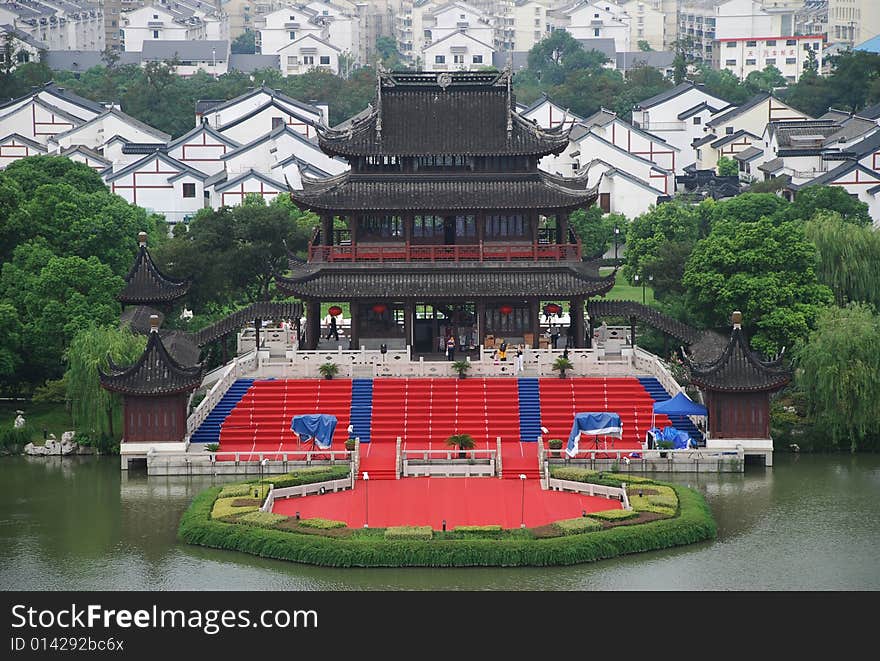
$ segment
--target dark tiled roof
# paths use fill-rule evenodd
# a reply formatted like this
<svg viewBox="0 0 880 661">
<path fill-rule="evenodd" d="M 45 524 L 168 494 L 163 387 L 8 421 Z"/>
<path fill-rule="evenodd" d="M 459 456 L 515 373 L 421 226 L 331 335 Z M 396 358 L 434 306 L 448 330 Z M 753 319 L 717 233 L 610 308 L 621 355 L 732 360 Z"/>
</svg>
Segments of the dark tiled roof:
<svg viewBox="0 0 880 661">
<path fill-rule="evenodd" d="M 160 150 L 164 151 L 167 145 L 160 143 L 125 143 L 122 148 L 122 153 L 135 155 L 144 154 L 149 154 Z"/>
<path fill-rule="evenodd" d="M 715 148 L 719 148 L 742 137 L 748 137 L 754 140 L 760 140 L 760 137 L 753 134 L 743 129 L 741 129 L 731 134 L 726 134 L 711 143 L 711 147 Z"/>
<path fill-rule="evenodd" d="M 117 300 L 126 305 L 148 305 L 160 303 L 169 303 L 185 295 L 191 284 L 187 281 L 170 279 L 162 274 L 153 261 L 145 245 L 140 245 L 134 265 L 125 277 L 126 285 L 117 296 Z"/>
<path fill-rule="evenodd" d="M 201 384 L 203 369 L 201 365 L 186 367 L 173 358 L 166 348 L 158 331 L 150 332 L 145 351 L 137 362 L 128 367 L 120 367 L 110 361 L 109 374 L 99 369 L 99 376 L 102 387 L 110 391 L 128 395 L 161 396 L 189 392 L 196 389 Z"/>
<path fill-rule="evenodd" d="M 291 197 L 300 207 L 315 210 L 350 211 L 365 210 L 418 210 L 422 211 L 494 209 L 502 210 L 533 209 L 557 209 L 587 207 L 596 199 L 595 189 L 587 189 L 585 180 L 564 179 L 542 172 L 518 174 L 499 174 L 483 175 L 472 173 L 465 175 L 420 174 L 408 175 L 358 175 L 347 172 L 335 177 L 316 181 L 303 180 L 303 190 L 291 190 Z"/>
<path fill-rule="evenodd" d="M 544 129 L 520 116 L 515 110 L 506 72 L 447 72 L 442 73 L 382 74 L 378 84 L 374 110 L 360 120 L 332 129 L 319 129 L 319 144 L 326 153 L 348 156 L 383 154 L 407 156 L 432 154 L 479 155 L 521 154 L 542 155 L 561 152 L 568 145 L 568 131 L 561 128 Z"/>
<path fill-rule="evenodd" d="M 142 305 L 136 306 L 128 306 L 122 313 L 120 317 L 120 326 L 130 328 L 132 332 L 145 335 L 150 332 L 151 324 L 150 316 L 157 315 L 160 326 L 164 321 L 164 314 L 160 311 L 148 306 Z"/>
<path fill-rule="evenodd" d="M 391 266 L 386 264 L 381 268 L 361 267 L 307 267 L 297 269 L 291 277 L 276 276 L 276 284 L 281 291 L 289 295 L 307 298 L 373 298 L 377 299 L 400 298 L 442 298 L 553 297 L 604 295 L 614 287 L 614 276 L 600 278 L 593 266 L 585 263 L 536 267 L 521 265 L 484 263 L 480 265 L 458 263 L 432 269 L 422 266 Z"/>
<path fill-rule="evenodd" d="M 763 150 L 753 146 L 746 149 L 738 153 L 733 155 L 733 158 L 738 161 L 746 162 L 750 161 L 759 156 L 763 154 Z"/>
<path fill-rule="evenodd" d="M 778 359 L 771 362 L 762 361 L 751 351 L 742 329 L 735 325 L 726 347 L 715 360 L 705 363 L 695 363 L 685 356 L 685 363 L 690 374 L 691 383 L 706 390 L 735 392 L 742 391 L 775 391 L 786 385 L 791 379 L 791 371 Z"/>
</svg>

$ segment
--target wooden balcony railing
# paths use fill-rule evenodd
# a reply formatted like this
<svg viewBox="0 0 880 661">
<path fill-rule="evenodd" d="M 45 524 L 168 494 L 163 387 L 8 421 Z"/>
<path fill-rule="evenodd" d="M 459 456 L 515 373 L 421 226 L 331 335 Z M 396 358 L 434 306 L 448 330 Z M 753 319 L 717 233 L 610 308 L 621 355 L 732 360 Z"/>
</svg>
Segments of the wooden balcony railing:
<svg viewBox="0 0 880 661">
<path fill-rule="evenodd" d="M 484 243 L 468 245 L 413 245 L 409 243 L 381 245 L 340 245 L 326 246 L 309 244 L 309 262 L 430 262 L 495 261 L 581 261 L 581 243 L 559 244 L 533 242 L 529 244 L 488 244 Z"/>
</svg>

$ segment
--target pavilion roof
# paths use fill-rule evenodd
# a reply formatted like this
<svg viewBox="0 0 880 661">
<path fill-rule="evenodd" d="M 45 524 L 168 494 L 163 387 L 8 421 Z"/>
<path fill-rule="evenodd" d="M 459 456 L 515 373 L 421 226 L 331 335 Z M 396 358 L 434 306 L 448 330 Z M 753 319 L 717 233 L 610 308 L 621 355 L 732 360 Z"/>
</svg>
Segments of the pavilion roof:
<svg viewBox="0 0 880 661">
<path fill-rule="evenodd" d="M 740 324 L 735 324 L 729 340 L 719 356 L 713 360 L 698 364 L 685 355 L 685 364 L 690 374 L 691 383 L 706 390 L 733 392 L 762 391 L 775 391 L 785 386 L 791 379 L 792 373 L 782 362 L 781 357 L 771 361 L 763 361 L 751 350 Z"/>
<path fill-rule="evenodd" d="M 519 115 L 510 86 L 510 71 L 497 72 L 457 72 L 379 73 L 375 106 L 332 129 L 319 127 L 319 144 L 325 152 L 345 156 L 382 155 L 414 156 L 423 155 L 544 155 L 561 152 L 567 145 L 570 128 L 545 129 Z"/>
<path fill-rule="evenodd" d="M 316 180 L 303 177 L 303 190 L 290 190 L 291 198 L 301 207 L 317 211 L 402 210 L 420 211 L 479 210 L 554 210 L 587 207 L 595 201 L 597 193 L 595 188 L 588 188 L 586 178 L 563 178 L 541 171 L 521 173 L 503 173 L 372 174 L 357 174 L 346 172 L 331 178 Z"/>
<path fill-rule="evenodd" d="M 202 380 L 203 368 L 200 364 L 189 367 L 184 366 L 174 359 L 166 348 L 157 327 L 150 332 L 145 350 L 137 362 L 127 367 L 120 367 L 109 360 L 109 369 L 107 373 L 99 369 L 99 376 L 102 387 L 110 391 L 128 395 L 159 396 L 189 392 L 199 387 Z"/>
<path fill-rule="evenodd" d="M 146 239 L 142 238 L 135 261 L 125 278 L 126 285 L 116 298 L 120 302 L 127 305 L 148 305 L 160 303 L 169 303 L 180 298 L 186 294 L 191 284 L 189 281 L 172 279 L 162 274 L 154 262 L 146 246 Z"/>
<path fill-rule="evenodd" d="M 323 299 L 329 298 L 382 299 L 406 298 L 461 299 L 517 297 L 526 298 L 538 296 L 545 298 L 603 295 L 614 287 L 614 275 L 601 278 L 595 265 L 583 262 L 549 266 L 544 264 L 495 262 L 460 263 L 438 265 L 433 268 L 422 264 L 341 265 L 311 265 L 293 264 L 292 276 L 276 276 L 276 284 L 281 291 L 292 296 Z"/>
</svg>

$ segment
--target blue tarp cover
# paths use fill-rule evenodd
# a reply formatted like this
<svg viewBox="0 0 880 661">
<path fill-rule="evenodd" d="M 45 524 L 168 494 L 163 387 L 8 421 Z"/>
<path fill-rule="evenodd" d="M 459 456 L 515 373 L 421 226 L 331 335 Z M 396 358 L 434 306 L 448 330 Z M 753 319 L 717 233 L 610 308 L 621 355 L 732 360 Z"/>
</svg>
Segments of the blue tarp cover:
<svg viewBox="0 0 880 661">
<path fill-rule="evenodd" d="M 568 441 L 566 453 L 573 458 L 578 452 L 578 441 L 581 434 L 611 436 L 618 438 L 622 438 L 622 423 L 618 414 L 606 412 L 592 412 L 588 413 L 576 413 L 573 425 Z"/>
<path fill-rule="evenodd" d="M 337 423 L 337 417 L 325 414 L 305 414 L 293 416 L 291 427 L 292 431 L 298 434 L 302 440 L 306 441 L 312 438 L 315 438 L 315 445 L 322 449 L 329 449 L 330 447 Z"/>
<path fill-rule="evenodd" d="M 670 399 L 663 402 L 658 402 L 653 405 L 653 412 L 670 415 L 699 415 L 703 416 L 707 415 L 707 409 L 703 406 L 692 401 L 687 396 L 680 392 Z"/>
<path fill-rule="evenodd" d="M 665 441 L 671 441 L 673 444 L 673 449 L 687 449 L 691 443 L 690 437 L 687 433 L 670 426 L 667 426 L 662 429 L 654 427 L 647 431 L 655 437 L 655 448 L 656 442 Z"/>
</svg>

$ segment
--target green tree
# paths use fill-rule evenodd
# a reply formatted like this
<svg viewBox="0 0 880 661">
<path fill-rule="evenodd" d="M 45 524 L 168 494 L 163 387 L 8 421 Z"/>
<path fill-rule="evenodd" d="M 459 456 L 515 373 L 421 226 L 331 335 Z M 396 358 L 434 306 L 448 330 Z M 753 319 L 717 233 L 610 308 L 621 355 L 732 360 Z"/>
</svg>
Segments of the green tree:
<svg viewBox="0 0 880 661">
<path fill-rule="evenodd" d="M 870 226 L 872 222 L 867 205 L 856 198 L 850 196 L 843 188 L 835 186 L 818 186 L 814 185 L 805 187 L 798 191 L 787 212 L 787 218 L 809 220 L 817 211 L 833 211 L 840 215 L 843 220 L 854 224 Z"/>
<path fill-rule="evenodd" d="M 250 30 L 241 34 L 232 41 L 231 48 L 232 54 L 255 54 L 256 50 L 256 45 L 255 41 L 256 33 Z"/>
<path fill-rule="evenodd" d="M 67 389 L 67 398 L 77 432 L 90 436 L 93 441 L 102 441 L 105 447 L 113 441 L 118 441 L 117 433 L 121 431 L 114 427 L 114 420 L 121 412 L 122 396 L 107 391 L 100 386 L 98 369 L 107 372 L 109 368 L 108 355 L 117 365 L 131 365 L 140 358 L 146 345 L 145 337 L 133 334 L 130 330 L 106 326 L 86 325 L 74 336 L 66 353 L 67 368 L 64 377 Z"/>
<path fill-rule="evenodd" d="M 0 301 L 0 383 L 8 382 L 15 373 L 22 361 L 21 348 L 21 323 L 15 307 L 8 302 Z"/>
<path fill-rule="evenodd" d="M 745 80 L 745 87 L 753 93 L 764 92 L 772 92 L 777 89 L 786 87 L 788 82 L 779 69 L 772 65 L 767 65 L 763 70 L 750 72 Z"/>
<path fill-rule="evenodd" d="M 752 343 L 756 349 L 770 355 L 805 338 L 822 308 L 833 301 L 832 290 L 818 282 L 816 271 L 817 256 L 815 246 L 805 237 L 803 223 L 795 221 L 782 221 L 764 216 L 752 222 L 724 219 L 713 223 L 709 236 L 697 242 L 685 266 L 682 282 L 686 289 L 689 305 L 706 326 L 720 327 L 726 324 L 732 311 L 738 309 L 744 313 L 745 322 L 754 332 Z"/>
<path fill-rule="evenodd" d="M 387 69 L 394 70 L 400 68 L 401 64 L 403 58 L 397 48 L 397 42 L 393 37 L 385 36 L 379 36 L 376 42 L 376 52 L 380 62 Z"/>
<path fill-rule="evenodd" d="M 718 160 L 717 166 L 718 176 L 737 176 L 739 172 L 739 168 L 737 162 L 730 158 L 722 156 Z"/>
<path fill-rule="evenodd" d="M 695 81 L 706 87 L 706 91 L 727 101 L 734 104 L 740 104 L 749 99 L 753 94 L 747 89 L 736 75 L 727 69 L 717 70 L 708 65 L 700 65 Z"/>
<path fill-rule="evenodd" d="M 853 303 L 844 308 L 827 308 L 819 315 L 815 329 L 796 351 L 796 383 L 804 395 L 808 414 L 816 426 L 829 435 L 832 445 L 847 447 L 852 451 L 877 447 L 880 425 L 880 381 L 877 377 L 880 372 L 880 318 L 870 306 Z"/>
<path fill-rule="evenodd" d="M 880 310 L 880 234 L 868 226 L 862 226 L 846 222 L 839 213 L 832 211 L 818 211 L 805 226 L 806 237 L 816 246 L 819 258 L 817 272 L 819 281 L 831 288 L 839 306 L 850 302 L 868 302 Z"/>
<path fill-rule="evenodd" d="M 601 67 L 608 60 L 603 54 L 593 51 L 589 54 L 584 50 L 580 43 L 565 30 L 555 30 L 548 36 L 533 46 L 528 55 L 528 67 L 531 73 L 546 87 L 563 84 L 568 73 L 581 69 L 596 70 Z"/>
<path fill-rule="evenodd" d="M 639 50 L 643 52 L 651 52 L 654 50 L 650 44 L 647 40 L 639 40 L 637 43 Z"/>
<path fill-rule="evenodd" d="M 597 258 L 605 254 L 613 240 L 615 227 L 619 228 L 621 240 L 625 235 L 628 223 L 627 219 L 620 214 L 604 214 L 599 206 L 592 206 L 587 209 L 580 209 L 573 212 L 570 216 L 569 222 L 582 243 L 583 255 L 588 258 Z"/>
<path fill-rule="evenodd" d="M 210 304 L 226 305 L 270 299 L 272 292 L 273 274 L 287 271 L 287 250 L 303 251 L 311 236 L 309 229 L 318 221 L 312 214 L 306 214 L 283 200 L 268 206 L 258 197 L 247 199 L 241 206 L 200 210 L 189 224 L 189 231 L 181 231 L 153 254 L 165 271 L 174 276 L 191 278 L 194 282 L 188 294 L 188 301 L 197 311 Z"/>
<path fill-rule="evenodd" d="M 867 104 L 869 92 L 873 84 L 880 79 L 880 54 L 863 51 L 846 51 L 832 57 L 833 75 L 830 80 L 834 98 L 834 107 L 854 111 L 861 109 Z"/>
<path fill-rule="evenodd" d="M 661 204 L 636 218 L 630 223 L 626 238 L 626 265 L 623 273 L 628 280 L 638 273 L 657 275 L 653 270 L 661 263 L 664 267 L 664 275 L 672 280 L 680 280 L 684 270 L 684 260 L 699 237 L 701 222 L 701 213 L 698 208 L 684 203 L 675 201 Z M 670 262 L 671 255 L 678 258 L 681 262 Z"/>
</svg>

